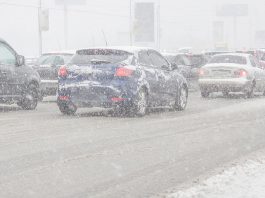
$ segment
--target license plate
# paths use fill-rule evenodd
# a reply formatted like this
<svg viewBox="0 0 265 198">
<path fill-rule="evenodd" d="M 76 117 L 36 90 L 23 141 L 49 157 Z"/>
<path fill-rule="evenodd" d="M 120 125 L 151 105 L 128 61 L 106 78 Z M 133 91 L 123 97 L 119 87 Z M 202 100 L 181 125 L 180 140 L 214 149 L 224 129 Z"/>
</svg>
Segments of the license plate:
<svg viewBox="0 0 265 198">
<path fill-rule="evenodd" d="M 221 76 L 226 76 L 230 75 L 230 71 L 214 71 L 214 75 Z"/>
</svg>

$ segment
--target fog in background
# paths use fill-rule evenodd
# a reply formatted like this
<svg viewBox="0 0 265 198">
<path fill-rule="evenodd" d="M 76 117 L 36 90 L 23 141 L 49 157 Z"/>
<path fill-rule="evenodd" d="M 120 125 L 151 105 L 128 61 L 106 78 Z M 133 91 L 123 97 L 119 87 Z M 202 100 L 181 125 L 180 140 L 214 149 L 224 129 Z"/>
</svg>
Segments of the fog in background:
<svg viewBox="0 0 265 198">
<path fill-rule="evenodd" d="M 160 50 L 175 50 L 181 47 L 192 47 L 197 51 L 209 49 L 213 49 L 215 44 L 213 37 L 213 25 L 214 21 L 224 21 L 224 42 L 230 48 L 252 48 L 265 46 L 265 45 L 256 39 L 257 31 L 265 30 L 265 14 L 264 10 L 265 4 L 264 0 L 184 0 L 160 0 Z M 72 6 L 68 8 L 68 15 L 69 19 L 68 28 L 69 32 L 68 39 L 68 49 L 85 48 L 93 46 L 104 46 L 105 42 L 103 32 L 105 33 L 109 45 L 129 45 L 130 41 L 129 32 L 129 26 L 130 0 L 87 0 L 86 6 Z M 7 41 L 20 53 L 26 56 L 38 56 L 38 0 L 0 0 L 0 37 Z M 43 8 L 49 8 L 50 20 L 50 27 L 49 31 L 43 33 L 43 51 L 58 50 L 64 49 L 64 16 L 63 7 L 54 3 L 54 0 L 43 0 Z M 216 17 L 216 10 L 217 6 L 228 3 L 245 3 L 249 5 L 249 16 L 238 18 L 237 33 L 237 46 L 235 46 L 233 34 L 233 19 L 230 17 Z"/>
</svg>

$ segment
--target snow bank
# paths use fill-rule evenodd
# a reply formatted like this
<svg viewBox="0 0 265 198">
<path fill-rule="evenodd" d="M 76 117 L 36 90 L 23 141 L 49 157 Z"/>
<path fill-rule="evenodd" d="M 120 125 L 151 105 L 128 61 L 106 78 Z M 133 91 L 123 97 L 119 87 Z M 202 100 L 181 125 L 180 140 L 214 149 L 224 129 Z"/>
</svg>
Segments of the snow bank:
<svg viewBox="0 0 265 198">
<path fill-rule="evenodd" d="M 233 167 L 228 169 L 217 175 L 209 178 L 199 184 L 185 190 L 179 191 L 169 195 L 165 197 L 170 198 L 243 198 L 260 198 L 265 197 L 265 155 L 264 155 L 252 160 L 248 160 L 242 164 Z"/>
</svg>

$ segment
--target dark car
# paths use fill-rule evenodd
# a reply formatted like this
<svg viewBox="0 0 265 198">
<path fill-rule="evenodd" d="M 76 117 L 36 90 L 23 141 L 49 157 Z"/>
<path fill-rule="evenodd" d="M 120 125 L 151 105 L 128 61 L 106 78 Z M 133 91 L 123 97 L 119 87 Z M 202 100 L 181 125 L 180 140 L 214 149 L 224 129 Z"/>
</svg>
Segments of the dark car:
<svg viewBox="0 0 265 198">
<path fill-rule="evenodd" d="M 36 108 L 38 103 L 39 92 L 40 78 L 37 72 L 30 67 L 25 65 L 25 57 L 18 55 L 16 51 L 5 41 L 0 39 L 0 103 L 10 104 L 17 103 L 21 108 L 28 110 L 32 110 Z"/>
<path fill-rule="evenodd" d="M 144 116 L 148 107 L 170 107 L 176 110 L 184 110 L 187 104 L 188 92 L 187 83 L 184 77 L 177 72 L 160 53 L 154 50 L 135 47 L 121 48 L 114 48 L 85 49 L 78 50 L 67 66 L 59 68 L 59 86 L 57 103 L 61 112 L 65 114 L 71 114 L 75 113 L 78 107 L 95 107 L 112 108 L 118 112 L 140 116 Z"/>
<path fill-rule="evenodd" d="M 53 52 L 42 54 L 42 56 L 38 59 L 37 64 L 33 67 L 39 74 L 41 78 L 41 90 L 42 96 L 49 96 L 56 95 L 57 90 L 58 86 L 58 71 L 60 67 L 68 63 L 71 58 L 74 54 L 74 52 L 70 51 L 68 52 Z"/>
<path fill-rule="evenodd" d="M 188 55 L 190 56 L 191 64 L 192 64 L 194 68 L 200 68 L 208 63 L 209 59 L 203 54 L 190 54 L 192 55 Z"/>
<path fill-rule="evenodd" d="M 189 54 L 179 53 L 163 53 L 164 57 L 172 64 L 178 65 L 177 66 L 178 68 L 180 73 L 186 78 L 188 79 L 193 78 L 193 65 L 191 57 L 193 57 Z"/>
</svg>

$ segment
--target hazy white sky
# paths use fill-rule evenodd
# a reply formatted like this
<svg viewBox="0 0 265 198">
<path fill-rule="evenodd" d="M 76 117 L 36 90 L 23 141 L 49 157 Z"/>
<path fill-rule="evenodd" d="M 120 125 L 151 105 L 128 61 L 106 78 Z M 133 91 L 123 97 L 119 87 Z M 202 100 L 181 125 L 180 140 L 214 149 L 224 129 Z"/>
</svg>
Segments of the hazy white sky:
<svg viewBox="0 0 265 198">
<path fill-rule="evenodd" d="M 191 46 L 198 49 L 209 49 L 214 47 L 213 36 L 213 21 L 224 21 L 224 41 L 229 47 L 233 47 L 234 43 L 233 38 L 233 22 L 232 18 L 222 17 L 216 17 L 216 6 L 221 4 L 232 3 L 245 3 L 249 4 L 249 16 L 239 18 L 237 27 L 238 37 L 237 41 L 239 48 L 256 46 L 255 31 L 265 30 L 264 0 L 164 0 L 160 0 L 161 40 L 161 48 L 171 50 L 186 46 Z M 68 48 L 72 49 L 89 47 L 97 45 L 101 46 L 105 44 L 103 33 L 104 32 L 110 45 L 129 45 L 129 4 L 130 0 L 87 0 L 86 6 L 70 6 L 68 14 L 69 18 L 68 29 L 69 34 L 68 39 Z M 39 0 L 0 0 L 0 21 L 1 26 L 0 31 L 0 37 L 6 40 L 10 43 L 21 53 L 28 56 L 34 56 L 38 54 L 38 17 L 37 7 Z M 43 51 L 60 50 L 64 48 L 64 29 L 63 22 L 64 16 L 62 11 L 63 7 L 55 4 L 53 0 L 42 0 L 44 8 L 50 8 L 50 30 L 43 33 Z M 1 4 L 6 1 L 9 4 Z M 26 7 L 19 6 L 26 5 Z"/>
</svg>

